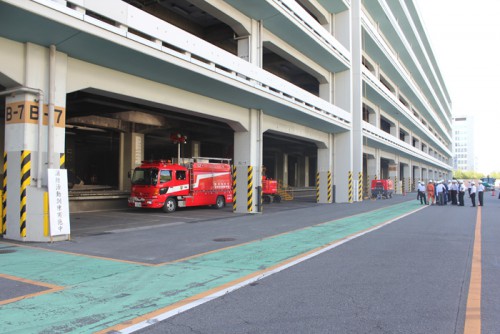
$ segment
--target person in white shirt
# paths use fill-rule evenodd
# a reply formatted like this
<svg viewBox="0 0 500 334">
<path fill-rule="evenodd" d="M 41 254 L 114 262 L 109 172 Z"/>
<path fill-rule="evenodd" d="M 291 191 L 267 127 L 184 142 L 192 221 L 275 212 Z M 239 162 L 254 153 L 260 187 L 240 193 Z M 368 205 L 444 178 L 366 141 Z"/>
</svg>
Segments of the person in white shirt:
<svg viewBox="0 0 500 334">
<path fill-rule="evenodd" d="M 464 206 L 464 197 L 466 189 L 466 188 L 462 180 L 459 181 L 458 199 L 459 206 Z"/>
<path fill-rule="evenodd" d="M 476 195 L 476 189 L 475 182 L 471 182 L 470 192 L 470 196 L 472 204 L 472 207 L 475 207 L 476 205 L 475 199 Z"/>
<path fill-rule="evenodd" d="M 477 189 L 478 193 L 478 198 L 479 206 L 483 206 L 483 197 L 484 189 L 485 189 L 484 185 L 480 182 Z"/>
<path fill-rule="evenodd" d="M 452 205 L 457 205 L 457 196 L 459 188 L 459 187 L 456 180 L 454 179 L 451 184 L 450 189 L 451 199 Z"/>
<path fill-rule="evenodd" d="M 418 190 L 417 200 L 420 199 L 421 204 L 423 204 L 427 205 L 426 196 L 425 192 L 426 188 L 423 182 L 419 181 L 417 190 Z"/>
<path fill-rule="evenodd" d="M 443 184 L 443 181 L 439 181 L 438 185 L 436 187 L 436 197 L 438 205 L 442 205 L 446 204 L 443 202 L 445 201 L 444 194 L 445 188 Z"/>
</svg>

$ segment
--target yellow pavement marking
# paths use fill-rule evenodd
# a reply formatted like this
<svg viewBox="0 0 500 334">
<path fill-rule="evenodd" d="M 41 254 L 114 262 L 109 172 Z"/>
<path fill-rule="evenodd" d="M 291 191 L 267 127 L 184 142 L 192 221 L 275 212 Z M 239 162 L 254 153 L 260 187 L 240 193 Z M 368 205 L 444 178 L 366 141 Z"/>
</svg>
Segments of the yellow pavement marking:
<svg viewBox="0 0 500 334">
<path fill-rule="evenodd" d="M 469 287 L 465 319 L 464 334 L 481 334 L 481 289 L 482 277 L 481 254 L 481 213 L 482 207 L 478 207 L 477 217 L 476 219 L 475 236 L 473 250 L 470 283 Z"/>
<path fill-rule="evenodd" d="M 24 295 L 4 300 L 0 300 L 0 306 L 4 305 L 24 299 L 33 297 L 45 294 L 50 293 L 56 292 L 64 289 L 64 287 L 59 286 L 47 283 L 31 280 L 19 277 L 9 275 L 0 273 L 0 278 L 3 278 L 24 283 L 34 285 L 41 286 L 49 289 L 38 292 Z"/>
</svg>

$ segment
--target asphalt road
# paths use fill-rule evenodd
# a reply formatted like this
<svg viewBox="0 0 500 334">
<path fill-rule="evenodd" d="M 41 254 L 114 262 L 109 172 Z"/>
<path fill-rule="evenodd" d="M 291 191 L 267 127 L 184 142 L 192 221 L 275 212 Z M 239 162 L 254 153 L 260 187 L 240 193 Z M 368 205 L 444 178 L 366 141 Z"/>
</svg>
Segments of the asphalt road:
<svg viewBox="0 0 500 334">
<path fill-rule="evenodd" d="M 483 333 L 500 333 L 500 246 L 500 228 L 497 216 L 500 209 L 500 200 L 486 192 L 485 207 L 421 206 L 412 194 L 391 199 L 349 204 L 318 205 L 310 198 L 265 206 L 263 214 L 235 215 L 228 208 L 221 210 L 203 208 L 186 210 L 167 215 L 157 211 L 124 210 L 113 212 L 92 212 L 72 215 L 72 240 L 50 244 L 23 244 L 0 241 L 0 317 L 3 321 L 0 333 L 123 333 L 135 331 L 142 333 L 463 333 L 474 249 L 476 220 L 480 212 L 482 227 L 481 316 Z"/>
<path fill-rule="evenodd" d="M 469 206 L 430 206 L 391 224 L 355 239 L 306 261 L 144 329 L 140 333 L 366 333 L 463 333 L 477 209 Z M 487 193 L 482 211 L 483 240 L 482 265 L 482 333 L 500 333 L 500 246 L 500 221 L 498 217 L 500 210 L 500 200 Z"/>
</svg>

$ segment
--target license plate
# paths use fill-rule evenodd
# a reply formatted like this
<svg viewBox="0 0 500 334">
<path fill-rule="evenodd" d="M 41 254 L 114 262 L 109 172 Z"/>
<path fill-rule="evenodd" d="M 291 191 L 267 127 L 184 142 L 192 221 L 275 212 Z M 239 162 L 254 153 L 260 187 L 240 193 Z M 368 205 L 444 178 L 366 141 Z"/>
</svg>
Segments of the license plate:
<svg viewBox="0 0 500 334">
<path fill-rule="evenodd" d="M 141 202 L 135 202 L 135 207 L 141 207 L 142 206 Z"/>
</svg>

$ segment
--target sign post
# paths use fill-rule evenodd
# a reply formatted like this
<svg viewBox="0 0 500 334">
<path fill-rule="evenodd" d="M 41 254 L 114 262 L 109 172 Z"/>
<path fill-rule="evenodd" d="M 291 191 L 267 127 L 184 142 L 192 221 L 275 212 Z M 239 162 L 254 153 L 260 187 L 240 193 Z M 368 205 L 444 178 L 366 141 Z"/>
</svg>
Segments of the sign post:
<svg viewBox="0 0 500 334">
<path fill-rule="evenodd" d="M 68 194 L 68 186 L 67 169 L 48 169 L 48 180 L 49 200 L 50 236 L 63 235 L 70 235 L 69 205 Z"/>
</svg>

